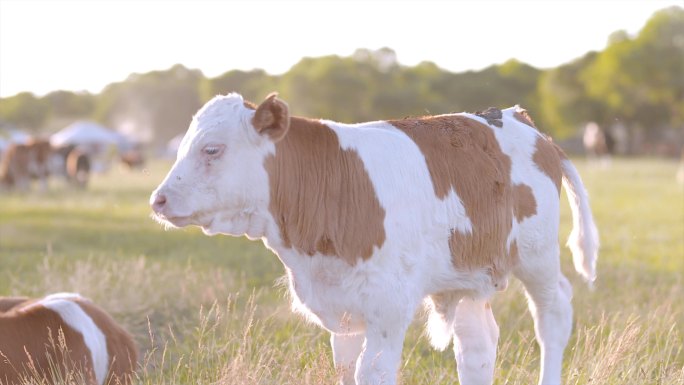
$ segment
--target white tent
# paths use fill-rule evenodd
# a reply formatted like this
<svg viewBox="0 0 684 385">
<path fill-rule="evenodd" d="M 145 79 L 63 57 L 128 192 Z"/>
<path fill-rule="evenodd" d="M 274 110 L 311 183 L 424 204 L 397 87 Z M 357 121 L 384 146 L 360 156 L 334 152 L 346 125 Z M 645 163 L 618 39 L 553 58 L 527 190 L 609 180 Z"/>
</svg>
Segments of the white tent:
<svg viewBox="0 0 684 385">
<path fill-rule="evenodd" d="M 101 146 L 115 145 L 118 147 L 123 147 L 127 145 L 127 139 L 122 135 L 114 131 L 108 129 L 94 122 L 80 121 L 72 124 L 57 132 L 50 137 L 50 142 L 52 146 L 58 147 L 68 145 L 103 145 Z"/>
<path fill-rule="evenodd" d="M 31 140 L 32 136 L 26 132 L 16 129 L 11 128 L 7 129 L 0 128 L 0 140 L 4 141 L 6 145 L 13 143 L 26 144 Z"/>
<path fill-rule="evenodd" d="M 50 138 L 50 142 L 53 147 L 59 147 L 71 145 L 76 146 L 87 153 L 91 159 L 91 171 L 96 172 L 106 172 L 109 168 L 111 163 L 119 153 L 128 149 L 131 145 L 127 138 L 121 134 L 93 122 L 83 121 L 79 121 L 74 123 L 55 133 Z"/>
<path fill-rule="evenodd" d="M 26 144 L 31 140 L 32 136 L 22 131 L 16 129 L 12 129 L 0 128 L 0 154 L 13 143 L 22 144 Z"/>
</svg>

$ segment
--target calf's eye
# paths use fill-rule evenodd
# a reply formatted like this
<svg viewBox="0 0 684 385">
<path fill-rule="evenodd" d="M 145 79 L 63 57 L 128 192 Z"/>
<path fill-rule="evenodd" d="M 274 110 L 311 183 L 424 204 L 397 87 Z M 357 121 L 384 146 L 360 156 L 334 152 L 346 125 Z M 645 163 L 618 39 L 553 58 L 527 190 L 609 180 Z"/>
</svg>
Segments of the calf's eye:
<svg viewBox="0 0 684 385">
<path fill-rule="evenodd" d="M 202 150 L 203 153 L 210 156 L 214 156 L 219 154 L 222 152 L 225 147 L 225 145 L 206 145 Z"/>
</svg>

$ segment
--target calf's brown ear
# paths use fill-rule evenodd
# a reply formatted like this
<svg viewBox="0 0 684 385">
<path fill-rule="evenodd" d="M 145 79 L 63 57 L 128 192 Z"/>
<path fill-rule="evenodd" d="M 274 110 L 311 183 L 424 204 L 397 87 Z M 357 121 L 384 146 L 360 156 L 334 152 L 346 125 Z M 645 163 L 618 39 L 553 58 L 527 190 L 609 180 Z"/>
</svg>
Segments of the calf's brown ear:
<svg viewBox="0 0 684 385">
<path fill-rule="evenodd" d="M 283 101 L 277 98 L 277 93 L 273 92 L 257 107 L 254 117 L 252 119 L 252 123 L 259 134 L 267 135 L 275 142 L 281 140 L 285 135 L 289 129 L 290 123 L 289 109 L 287 104 Z"/>
</svg>

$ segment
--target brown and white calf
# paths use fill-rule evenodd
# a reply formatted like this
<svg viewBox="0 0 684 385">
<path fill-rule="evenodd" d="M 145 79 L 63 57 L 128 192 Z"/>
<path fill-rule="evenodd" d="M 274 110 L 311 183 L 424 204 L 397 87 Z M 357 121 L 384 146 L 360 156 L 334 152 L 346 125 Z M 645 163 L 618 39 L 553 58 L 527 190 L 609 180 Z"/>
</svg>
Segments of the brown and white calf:
<svg viewBox="0 0 684 385">
<path fill-rule="evenodd" d="M 561 380 L 562 355 L 572 329 L 571 286 L 560 270 L 558 236 L 560 186 L 565 185 L 575 221 L 569 242 L 577 269 L 588 281 L 594 281 L 598 238 L 585 190 L 576 169 L 559 148 L 536 130 L 525 111 L 517 107 L 504 110 L 491 109 L 479 114 L 454 114 L 355 124 L 291 117 L 286 103 L 272 94 L 258 106 L 244 101 L 237 93 L 213 98 L 194 117 L 178 151 L 176 163 L 149 199 L 157 219 L 170 226 L 198 225 L 208 235 L 220 233 L 262 240 L 284 263 L 295 309 L 331 332 L 334 364 L 342 371 L 342 384 L 395 384 L 405 333 L 417 309 L 424 303 L 430 312 L 428 329 L 432 344 L 442 350 L 453 341 L 461 384 L 491 384 L 499 332 L 488 301 L 495 292 L 504 288 L 511 273 L 524 282 L 542 354 L 540 384 L 558 384 Z"/>
<path fill-rule="evenodd" d="M 118 384 L 128 384 L 137 364 L 137 349 L 131 336 L 104 311 L 88 300 L 76 294 L 66 293 L 59 293 L 36 299 L 8 297 L 0 297 L 0 384 L 16 384 L 34 381 L 57 382 L 60 377 L 64 379 L 67 374 L 65 370 L 82 372 L 87 385 Z"/>
<path fill-rule="evenodd" d="M 3 153 L 2 159 L 0 161 L 0 182 L 7 187 L 22 190 L 26 190 L 30 187 L 31 179 L 37 179 L 40 181 L 43 190 L 47 189 L 47 180 L 49 176 L 49 163 L 51 152 L 51 148 L 50 144 L 47 140 L 39 139 L 32 139 L 27 143 L 12 143 Z"/>
</svg>

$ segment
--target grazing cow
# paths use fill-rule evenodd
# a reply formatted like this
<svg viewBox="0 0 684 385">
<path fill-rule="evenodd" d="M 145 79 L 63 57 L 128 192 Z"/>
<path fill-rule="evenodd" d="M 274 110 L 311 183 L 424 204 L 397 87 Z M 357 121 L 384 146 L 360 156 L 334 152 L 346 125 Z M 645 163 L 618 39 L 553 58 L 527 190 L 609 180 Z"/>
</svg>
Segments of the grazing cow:
<svg viewBox="0 0 684 385">
<path fill-rule="evenodd" d="M 31 179 L 38 179 L 41 183 L 43 190 L 47 189 L 47 180 L 49 176 L 49 160 L 51 153 L 51 147 L 48 141 L 40 139 L 32 139 L 25 144 L 15 143 L 11 144 L 3 154 L 2 160 L 0 162 L 0 183 L 10 188 L 15 188 L 19 190 L 26 190 L 30 187 Z"/>
<path fill-rule="evenodd" d="M 106 313 L 88 300 L 76 294 L 66 293 L 58 293 L 34 300 L 23 298 L 10 298 L 0 297 L 0 384 L 23 384 L 26 379 L 52 384 L 67 375 L 68 370 L 82 372 L 87 385 L 118 384 L 128 384 L 135 369 L 137 358 L 137 349 L 130 335 L 124 330 Z"/>
<path fill-rule="evenodd" d="M 90 177 L 91 163 L 90 158 L 88 154 L 78 148 L 74 148 L 67 153 L 65 163 L 66 179 L 75 186 L 81 188 L 85 188 L 87 185 Z"/>
<path fill-rule="evenodd" d="M 119 156 L 121 161 L 128 169 L 132 169 L 141 168 L 145 165 L 145 158 L 142 150 L 138 147 L 127 150 L 129 151 L 122 152 Z"/>
<path fill-rule="evenodd" d="M 30 177 L 29 166 L 30 158 L 27 146 L 20 144 L 12 143 L 3 154 L 2 160 L 0 162 L 0 182 L 5 186 L 9 188 L 15 188 L 21 190 L 27 190 L 30 185 Z"/>
<path fill-rule="evenodd" d="M 603 129 L 595 122 L 588 122 L 583 133 L 583 143 L 587 157 L 591 160 L 599 160 L 601 166 L 606 167 L 610 165 L 610 158 L 615 146 L 613 137 L 610 132 Z"/>
<path fill-rule="evenodd" d="M 341 384 L 395 384 L 405 332 L 422 301 L 429 311 L 428 331 L 434 347 L 444 349 L 453 341 L 461 384 L 491 384 L 499 332 L 488 301 L 496 291 L 505 288 L 510 272 L 524 282 L 542 355 L 540 384 L 560 384 L 563 352 L 572 328 L 571 286 L 560 270 L 558 237 L 560 184 L 566 186 L 575 224 L 569 241 L 576 269 L 589 281 L 594 281 L 598 239 L 586 193 L 577 170 L 558 147 L 536 130 L 526 112 L 518 107 L 501 110 L 491 108 L 479 114 L 454 114 L 355 124 L 291 117 L 286 103 L 272 94 L 258 106 L 244 101 L 238 94 L 212 98 L 194 117 L 177 153 L 177 160 L 162 183 L 151 195 L 150 202 L 157 220 L 169 226 L 199 225 L 205 234 L 226 234 L 262 240 L 284 263 L 295 310 L 330 331 L 334 363 L 341 373 Z"/>
<path fill-rule="evenodd" d="M 54 173 L 63 176 L 67 182 L 76 187 L 84 189 L 87 185 L 90 177 L 91 165 L 91 156 L 83 149 L 79 146 L 73 145 L 68 145 L 55 148 L 55 155 L 53 163 L 53 169 Z"/>
</svg>

